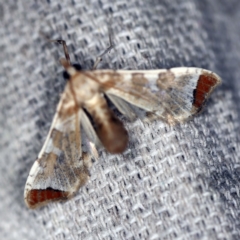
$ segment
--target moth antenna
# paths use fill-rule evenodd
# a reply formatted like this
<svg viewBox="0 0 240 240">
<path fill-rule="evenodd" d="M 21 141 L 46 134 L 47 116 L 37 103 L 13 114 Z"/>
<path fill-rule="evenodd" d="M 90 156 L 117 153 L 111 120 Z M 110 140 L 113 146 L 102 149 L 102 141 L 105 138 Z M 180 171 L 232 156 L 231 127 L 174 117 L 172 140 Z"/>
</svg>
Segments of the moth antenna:
<svg viewBox="0 0 240 240">
<path fill-rule="evenodd" d="M 96 59 L 92 69 L 95 70 L 100 62 L 102 61 L 103 56 L 104 56 L 112 50 L 110 49 L 113 49 L 115 45 L 114 46 L 113 39 L 113 31 L 110 23 L 108 26 L 108 30 L 109 40 L 110 46 L 106 49 L 105 49 L 103 53 L 99 55 Z"/>
</svg>

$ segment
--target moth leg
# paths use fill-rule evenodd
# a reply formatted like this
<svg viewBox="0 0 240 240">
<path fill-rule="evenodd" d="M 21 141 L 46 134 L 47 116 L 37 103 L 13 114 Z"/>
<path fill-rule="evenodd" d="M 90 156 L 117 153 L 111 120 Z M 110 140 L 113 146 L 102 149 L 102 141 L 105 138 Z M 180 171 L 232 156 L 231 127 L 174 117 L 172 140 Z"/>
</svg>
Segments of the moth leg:
<svg viewBox="0 0 240 240">
<path fill-rule="evenodd" d="M 69 66 L 70 65 L 71 65 L 70 57 L 67 46 L 65 41 L 61 39 L 56 39 L 58 40 L 49 40 L 49 42 L 55 42 L 62 45 L 63 47 L 64 52 L 66 60 Z M 62 60 L 59 61 L 62 63 Z"/>
<path fill-rule="evenodd" d="M 111 50 L 114 46 L 113 39 L 112 41 L 113 32 L 111 27 L 109 26 L 108 25 L 109 40 L 110 46 L 101 54 L 97 57 L 94 64 L 92 69 L 95 70 L 100 62 L 102 61 L 102 57 L 111 51 Z"/>
<path fill-rule="evenodd" d="M 49 38 L 46 34 L 41 31 L 39 32 L 47 41 L 51 42 L 55 42 L 62 45 L 63 47 L 64 52 L 65 56 L 65 59 L 63 61 L 68 62 L 66 63 L 70 66 L 71 64 L 70 57 L 67 46 L 65 41 L 61 39 L 53 40 Z M 59 61 L 62 63 L 62 59 Z"/>
</svg>

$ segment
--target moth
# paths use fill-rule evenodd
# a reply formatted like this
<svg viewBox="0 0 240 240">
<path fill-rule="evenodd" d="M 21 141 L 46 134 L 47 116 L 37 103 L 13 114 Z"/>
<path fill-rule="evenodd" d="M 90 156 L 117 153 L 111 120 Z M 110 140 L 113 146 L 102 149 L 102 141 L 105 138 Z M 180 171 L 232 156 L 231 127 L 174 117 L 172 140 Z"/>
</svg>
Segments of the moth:
<svg viewBox="0 0 240 240">
<path fill-rule="evenodd" d="M 30 171 L 26 184 L 24 194 L 25 202 L 28 207 L 33 209 L 54 201 L 66 200 L 73 196 L 88 180 L 92 157 L 97 157 L 97 147 L 102 146 L 111 154 L 120 154 L 127 148 L 129 136 L 123 124 L 115 115 L 109 106 L 109 101 L 116 107 L 119 112 L 131 120 L 138 118 L 138 109 L 144 113 L 144 117 L 156 118 L 170 124 L 182 123 L 191 118 L 201 110 L 212 92 L 221 82 L 220 77 L 211 71 L 199 68 L 182 67 L 169 69 L 149 70 L 101 70 L 81 71 L 76 64 L 71 64 L 65 41 L 61 40 L 51 40 L 62 45 L 65 53 L 65 58 L 60 61 L 65 70 L 65 76 L 69 79 L 62 94 L 49 132 L 45 142 L 39 154 Z M 83 135 L 87 137 L 88 152 L 83 147 Z"/>
</svg>

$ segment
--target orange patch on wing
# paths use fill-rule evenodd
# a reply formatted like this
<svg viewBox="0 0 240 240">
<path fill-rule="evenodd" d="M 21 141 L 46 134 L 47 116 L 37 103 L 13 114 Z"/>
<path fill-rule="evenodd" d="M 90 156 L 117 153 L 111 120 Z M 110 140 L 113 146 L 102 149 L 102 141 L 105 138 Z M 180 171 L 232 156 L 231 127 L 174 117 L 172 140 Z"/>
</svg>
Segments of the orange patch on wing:
<svg viewBox="0 0 240 240">
<path fill-rule="evenodd" d="M 29 207 L 31 208 L 35 208 L 45 204 L 46 203 L 51 201 L 62 200 L 66 200 L 68 197 L 69 193 L 63 191 L 50 188 L 46 188 L 48 189 L 34 189 L 29 191 L 27 195 L 27 200 L 26 198 Z"/>
<path fill-rule="evenodd" d="M 210 74 L 201 74 L 198 80 L 197 86 L 195 90 L 194 91 L 194 95 L 193 106 L 194 106 L 199 109 L 200 109 L 205 102 L 205 101 L 207 97 L 218 83 L 218 79 L 212 75 Z"/>
</svg>

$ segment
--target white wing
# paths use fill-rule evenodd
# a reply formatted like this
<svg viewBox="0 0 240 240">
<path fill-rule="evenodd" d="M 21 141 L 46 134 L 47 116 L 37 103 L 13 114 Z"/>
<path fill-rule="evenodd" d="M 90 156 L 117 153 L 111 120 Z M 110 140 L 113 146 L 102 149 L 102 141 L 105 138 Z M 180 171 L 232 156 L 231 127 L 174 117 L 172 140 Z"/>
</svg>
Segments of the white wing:
<svg viewBox="0 0 240 240">
<path fill-rule="evenodd" d="M 214 88 L 221 83 L 220 77 L 214 73 L 210 71 L 198 68 L 190 68 L 183 67 L 170 69 L 152 70 L 127 71 L 121 70 L 116 71 L 108 70 L 99 70 L 88 72 L 88 75 L 100 81 L 102 85 L 103 91 L 111 99 L 113 99 L 113 103 L 118 107 L 119 111 L 126 115 L 130 118 L 134 118 L 134 114 L 130 113 L 130 106 L 124 102 L 127 102 L 144 110 L 148 113 L 154 114 L 163 120 L 171 124 L 173 123 L 182 122 L 186 120 L 201 110 Z"/>
</svg>

